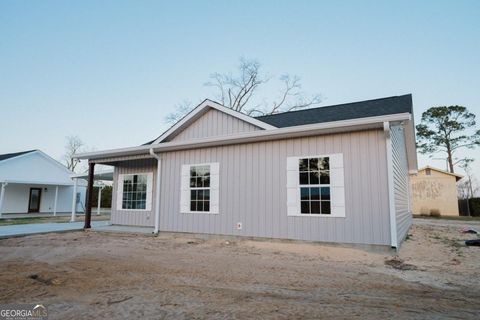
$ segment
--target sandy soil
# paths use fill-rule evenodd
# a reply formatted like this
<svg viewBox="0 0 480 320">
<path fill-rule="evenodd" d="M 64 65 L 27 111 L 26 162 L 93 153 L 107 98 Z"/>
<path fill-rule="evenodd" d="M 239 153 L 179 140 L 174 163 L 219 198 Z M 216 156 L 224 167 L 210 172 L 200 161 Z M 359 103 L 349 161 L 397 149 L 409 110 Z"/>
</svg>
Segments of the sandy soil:
<svg viewBox="0 0 480 320">
<path fill-rule="evenodd" d="M 148 319 L 340 319 L 344 318 L 381 319 L 399 318 L 408 319 L 478 319 L 480 314 L 480 247 L 465 247 L 461 239 L 473 239 L 477 236 L 460 234 L 458 225 L 439 225 L 423 223 L 413 226 L 399 256 L 343 247 L 283 241 L 264 241 L 215 239 L 203 240 L 187 235 L 163 235 L 155 238 L 141 235 L 111 234 L 91 232 L 76 232 L 0 240 L 0 303 L 28 302 L 48 305 L 50 319 L 90 319 L 94 318 L 117 319 L 137 318 Z"/>
</svg>

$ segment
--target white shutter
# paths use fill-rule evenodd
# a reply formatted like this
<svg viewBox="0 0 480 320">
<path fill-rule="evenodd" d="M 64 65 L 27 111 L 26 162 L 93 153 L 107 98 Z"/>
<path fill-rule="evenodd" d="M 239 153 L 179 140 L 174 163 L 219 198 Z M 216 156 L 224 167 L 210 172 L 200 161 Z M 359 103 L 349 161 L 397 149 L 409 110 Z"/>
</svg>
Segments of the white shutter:
<svg viewBox="0 0 480 320">
<path fill-rule="evenodd" d="M 298 166 L 298 157 L 288 157 L 287 160 L 287 215 L 296 215 L 300 213 L 300 209 L 299 206 L 300 204 L 298 184 L 299 184 L 298 177 L 299 177 Z"/>
<path fill-rule="evenodd" d="M 116 208 L 117 210 L 121 210 L 122 209 L 123 193 L 123 186 L 124 176 L 125 175 L 121 174 L 119 176 L 118 174 L 117 187 L 117 193 L 116 204 Z"/>
<path fill-rule="evenodd" d="M 345 198 L 344 175 L 344 169 L 343 154 L 333 154 L 329 156 L 330 158 L 330 173 L 331 195 L 331 215 L 337 217 L 345 217 Z"/>
<path fill-rule="evenodd" d="M 180 200 L 180 212 L 183 213 L 188 213 L 190 210 L 190 191 L 189 187 L 190 181 L 190 165 L 182 165 L 181 172 L 181 179 Z"/>
<path fill-rule="evenodd" d="M 151 211 L 152 207 L 153 180 L 153 173 L 147 173 L 147 187 L 146 192 L 147 190 L 146 199 L 146 205 L 145 210 L 150 211 Z"/>
<path fill-rule="evenodd" d="M 218 214 L 219 212 L 219 184 L 220 178 L 219 163 L 211 163 L 210 166 L 210 213 Z"/>
</svg>

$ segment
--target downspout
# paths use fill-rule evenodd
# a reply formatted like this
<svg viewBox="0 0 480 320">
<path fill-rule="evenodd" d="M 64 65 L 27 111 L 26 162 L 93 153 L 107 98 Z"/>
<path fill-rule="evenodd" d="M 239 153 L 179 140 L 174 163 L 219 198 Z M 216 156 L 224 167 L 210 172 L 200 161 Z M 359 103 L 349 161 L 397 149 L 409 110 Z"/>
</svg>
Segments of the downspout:
<svg viewBox="0 0 480 320">
<path fill-rule="evenodd" d="M 160 208 L 160 197 L 161 175 L 161 157 L 154 153 L 153 148 L 149 148 L 149 154 L 157 160 L 157 167 L 156 182 L 155 203 L 155 217 L 154 232 L 153 232 L 156 236 L 159 232 L 159 228 Z"/>
<path fill-rule="evenodd" d="M 387 174 L 389 209 L 390 230 L 391 240 L 391 247 L 398 250 L 397 235 L 396 215 L 395 206 L 395 201 L 393 170 L 393 163 L 392 146 L 390 125 L 388 121 L 383 123 L 384 128 L 386 145 L 387 165 Z"/>
</svg>

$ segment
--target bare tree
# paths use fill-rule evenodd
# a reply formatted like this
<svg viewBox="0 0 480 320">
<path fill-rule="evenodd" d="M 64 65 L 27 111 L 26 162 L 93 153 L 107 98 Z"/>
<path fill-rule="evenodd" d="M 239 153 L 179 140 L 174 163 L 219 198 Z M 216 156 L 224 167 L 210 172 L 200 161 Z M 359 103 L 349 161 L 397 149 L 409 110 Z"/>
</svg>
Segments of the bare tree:
<svg viewBox="0 0 480 320">
<path fill-rule="evenodd" d="M 253 103 L 254 98 L 265 85 L 273 79 L 261 71 L 261 65 L 258 61 L 242 58 L 241 57 L 239 66 L 236 74 L 214 73 L 210 76 L 210 80 L 205 85 L 216 89 L 219 102 L 230 109 L 250 115 L 264 115 L 307 108 L 321 103 L 321 96 L 318 94 L 308 97 L 301 91 L 301 79 L 297 76 L 292 76 L 285 74 L 278 78 L 282 85 L 278 97 L 269 104 L 264 98 L 262 103 Z M 186 109 L 184 103 L 176 107 L 176 111 L 167 116 L 167 122 L 179 121 L 179 114 L 185 114 L 193 108 L 190 104 Z"/>
<path fill-rule="evenodd" d="M 67 136 L 66 138 L 65 151 L 64 160 L 66 165 L 68 169 L 74 172 L 79 162 L 74 159 L 73 160 L 73 155 L 77 153 L 82 151 L 85 145 L 84 144 L 82 140 L 77 136 Z"/>
<path fill-rule="evenodd" d="M 165 118 L 165 122 L 168 123 L 174 123 L 178 121 L 192 110 L 192 102 L 188 100 L 184 100 L 183 102 L 176 105 L 175 107 L 175 111 L 168 114 Z"/>
<path fill-rule="evenodd" d="M 458 188 L 458 194 L 461 199 L 469 199 L 473 198 L 479 189 L 477 182 L 470 164 L 475 160 L 473 159 L 466 158 L 462 159 L 463 163 L 460 167 L 465 171 L 465 176 L 463 180 L 459 183 Z"/>
</svg>

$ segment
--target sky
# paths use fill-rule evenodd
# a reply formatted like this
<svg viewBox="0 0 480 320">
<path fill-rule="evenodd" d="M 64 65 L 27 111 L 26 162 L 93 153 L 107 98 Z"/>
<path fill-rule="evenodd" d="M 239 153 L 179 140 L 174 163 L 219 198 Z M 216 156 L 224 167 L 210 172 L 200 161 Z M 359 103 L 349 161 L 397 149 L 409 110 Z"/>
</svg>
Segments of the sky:
<svg viewBox="0 0 480 320">
<path fill-rule="evenodd" d="M 261 93 L 270 99 L 278 94 L 273 81 L 284 73 L 301 76 L 303 93 L 323 95 L 322 106 L 412 93 L 416 124 L 420 120 L 422 112 L 432 106 L 461 104 L 480 117 L 480 1 L 170 1 L 30 1 L 0 0 L 0 154 L 30 149 L 40 149 L 57 159 L 62 159 L 66 136 L 78 135 L 91 151 L 139 145 L 158 136 L 169 127 L 164 118 L 181 102 L 187 100 L 195 103 L 206 98 L 216 98 L 213 88 L 204 85 L 213 72 L 234 72 L 241 56 L 258 60 L 267 74 L 272 77 L 272 85 Z M 457 156 L 475 158 L 474 173 L 480 178 L 480 150 L 467 150 Z M 419 156 L 419 167 L 427 163 L 445 169 L 445 161 Z"/>
</svg>

